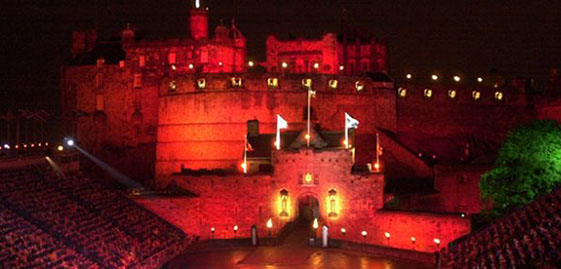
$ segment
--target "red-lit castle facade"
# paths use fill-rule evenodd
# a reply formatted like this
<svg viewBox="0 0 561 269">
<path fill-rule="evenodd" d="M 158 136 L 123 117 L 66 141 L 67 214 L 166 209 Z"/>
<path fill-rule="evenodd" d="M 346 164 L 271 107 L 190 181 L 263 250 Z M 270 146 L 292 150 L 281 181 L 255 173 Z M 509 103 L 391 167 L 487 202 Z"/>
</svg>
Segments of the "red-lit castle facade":
<svg viewBox="0 0 561 269">
<path fill-rule="evenodd" d="M 305 208 L 313 208 L 313 214 L 332 229 L 331 236 L 338 239 L 429 252 L 436 250 L 434 239 L 439 239 L 442 245 L 470 232 L 470 222 L 458 213 L 477 213 L 481 208 L 477 187 L 478 177 L 487 166 L 474 167 L 469 161 L 483 155 L 479 150 L 497 145 L 509 129 L 535 116 L 523 87 L 504 87 L 496 84 L 475 86 L 462 84 L 415 83 L 414 79 L 398 86 L 389 76 L 386 42 L 368 36 L 326 34 L 319 40 L 280 40 L 271 35 L 266 42 L 267 61 L 255 64 L 265 68 L 266 72 L 258 72 L 256 67 L 248 65 L 245 38 L 232 21 L 230 28 L 220 24 L 211 38 L 208 29 L 208 9 L 198 7 L 190 11 L 190 38 L 149 41 L 137 40 L 134 30 L 128 25 L 118 43 L 95 43 L 95 33 L 74 33 L 73 38 L 73 61 L 63 69 L 62 82 L 63 117 L 68 135 L 74 136 L 81 146 L 128 175 L 138 178 L 153 177 L 154 186 L 163 188 L 175 185 L 198 194 L 196 198 L 138 199 L 140 203 L 187 231 L 208 238 L 248 237 L 250 225 L 256 225 L 264 234 L 268 229 L 265 225 L 269 217 L 273 222 L 272 233 L 277 234 L 284 225 L 302 215 Z M 433 209 L 454 214 L 421 213 L 382 210 L 383 204 L 393 196 L 384 192 L 390 181 L 399 186 L 400 179 L 421 179 L 434 181 L 433 193 L 412 197 L 418 204 L 409 209 Z M 345 112 L 360 121 L 358 129 L 351 130 L 348 149 L 344 145 Z M 273 148 L 278 114 L 288 121 L 288 129 L 282 131 L 281 150 Z M 307 125 L 307 98 L 312 88 L 316 93 L 310 102 L 311 146 L 306 147 L 303 139 Z M 247 138 L 252 148 L 245 153 L 248 174 L 240 173 Z M 240 228 L 235 234 L 232 228 L 236 225 Z M 458 188 L 470 191 L 463 194 Z"/>
</svg>

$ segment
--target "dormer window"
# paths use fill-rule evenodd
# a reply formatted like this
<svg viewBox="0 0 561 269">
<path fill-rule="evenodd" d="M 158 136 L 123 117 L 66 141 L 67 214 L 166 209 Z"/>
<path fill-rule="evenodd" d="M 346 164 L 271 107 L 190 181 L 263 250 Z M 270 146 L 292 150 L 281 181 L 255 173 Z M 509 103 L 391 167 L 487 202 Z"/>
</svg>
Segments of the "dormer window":
<svg viewBox="0 0 561 269">
<path fill-rule="evenodd" d="M 335 79 L 330 79 L 328 82 L 329 88 L 332 89 L 336 89 L 338 86 L 338 81 Z"/>
<path fill-rule="evenodd" d="M 424 90 L 424 96 L 427 98 L 431 98 L 432 96 L 432 89 L 428 89 L 428 88 Z"/>
<path fill-rule="evenodd" d="M 277 88 L 278 86 L 278 78 L 268 78 L 267 80 L 267 84 L 269 88 Z"/>
<path fill-rule="evenodd" d="M 232 77 L 231 79 L 231 83 L 232 87 L 242 87 L 242 78 L 238 77 Z"/>
<path fill-rule="evenodd" d="M 364 84 L 360 81 L 356 81 L 355 84 L 355 89 L 358 91 L 362 91 L 364 88 Z"/>
<path fill-rule="evenodd" d="M 312 79 L 310 78 L 304 78 L 306 79 L 302 79 L 302 86 L 308 89 L 310 89 L 312 86 Z"/>
<path fill-rule="evenodd" d="M 198 89 L 205 89 L 206 87 L 206 80 L 203 78 L 199 78 L 198 80 L 197 78 L 197 82 L 196 85 Z"/>
<path fill-rule="evenodd" d="M 105 63 L 105 59 L 103 58 L 98 58 L 96 63 L 97 67 L 102 67 Z"/>
</svg>

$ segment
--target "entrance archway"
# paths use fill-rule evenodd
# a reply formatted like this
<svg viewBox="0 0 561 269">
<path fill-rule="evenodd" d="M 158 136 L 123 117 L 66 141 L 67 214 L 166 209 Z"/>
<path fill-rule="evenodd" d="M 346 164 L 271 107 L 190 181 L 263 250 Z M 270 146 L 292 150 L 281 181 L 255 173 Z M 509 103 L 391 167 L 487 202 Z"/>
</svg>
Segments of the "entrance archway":
<svg viewBox="0 0 561 269">
<path fill-rule="evenodd" d="M 311 194 L 306 194 L 298 197 L 298 216 L 297 220 L 301 223 L 310 223 L 316 218 L 320 219 L 319 203 L 318 199 Z"/>
</svg>

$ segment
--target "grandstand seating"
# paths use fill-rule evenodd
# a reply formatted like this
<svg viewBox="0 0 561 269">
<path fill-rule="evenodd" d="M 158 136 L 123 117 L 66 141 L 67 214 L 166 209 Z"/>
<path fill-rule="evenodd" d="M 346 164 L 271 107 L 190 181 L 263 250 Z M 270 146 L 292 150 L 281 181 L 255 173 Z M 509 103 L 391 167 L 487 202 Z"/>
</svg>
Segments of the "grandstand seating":
<svg viewBox="0 0 561 269">
<path fill-rule="evenodd" d="M 65 178 L 58 177 L 46 166 L 31 166 L 24 168 L 0 171 L 0 246 L 0 267 L 6 268 L 21 267 L 101 267 L 122 268 L 138 266 L 144 261 L 151 260 L 162 253 L 179 252 L 188 240 L 187 236 L 180 230 L 130 200 L 122 193 L 105 187 L 83 176 L 76 176 Z"/>
<path fill-rule="evenodd" d="M 542 196 L 531 203 L 507 215 L 498 221 L 486 227 L 482 230 L 450 243 L 449 248 L 444 250 L 442 254 L 442 268 L 525 268 L 544 267 L 561 268 L 561 189 L 550 193 Z"/>
</svg>

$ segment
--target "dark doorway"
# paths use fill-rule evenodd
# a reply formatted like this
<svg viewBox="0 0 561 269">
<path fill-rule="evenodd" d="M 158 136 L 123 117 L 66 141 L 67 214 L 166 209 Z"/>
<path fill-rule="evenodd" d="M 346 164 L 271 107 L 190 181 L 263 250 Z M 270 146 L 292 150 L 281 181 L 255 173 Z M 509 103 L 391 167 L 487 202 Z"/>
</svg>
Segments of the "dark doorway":
<svg viewBox="0 0 561 269">
<path fill-rule="evenodd" d="M 319 203 L 317 199 L 313 196 L 309 194 L 308 195 L 302 196 L 298 199 L 298 221 L 302 223 L 310 223 L 315 219 L 313 218 L 318 218 L 319 220 Z"/>
</svg>

